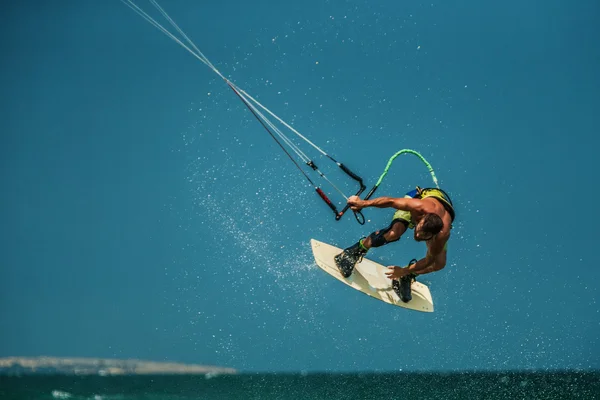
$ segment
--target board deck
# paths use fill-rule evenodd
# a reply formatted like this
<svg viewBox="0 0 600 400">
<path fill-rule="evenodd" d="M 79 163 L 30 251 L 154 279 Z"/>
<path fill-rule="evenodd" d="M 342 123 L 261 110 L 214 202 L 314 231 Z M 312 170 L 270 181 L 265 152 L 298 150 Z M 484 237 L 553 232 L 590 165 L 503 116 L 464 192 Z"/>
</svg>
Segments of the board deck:
<svg viewBox="0 0 600 400">
<path fill-rule="evenodd" d="M 311 245 L 314 257 L 317 264 L 321 269 L 345 284 L 372 297 L 392 305 L 421 312 L 433 312 L 434 308 L 431 294 L 429 288 L 425 285 L 417 281 L 412 283 L 412 300 L 407 303 L 402 302 L 391 286 L 392 281 L 385 275 L 386 267 L 364 257 L 361 262 L 357 263 L 352 274 L 349 278 L 344 278 L 339 271 L 334 260 L 335 256 L 344 250 L 311 238 Z"/>
</svg>

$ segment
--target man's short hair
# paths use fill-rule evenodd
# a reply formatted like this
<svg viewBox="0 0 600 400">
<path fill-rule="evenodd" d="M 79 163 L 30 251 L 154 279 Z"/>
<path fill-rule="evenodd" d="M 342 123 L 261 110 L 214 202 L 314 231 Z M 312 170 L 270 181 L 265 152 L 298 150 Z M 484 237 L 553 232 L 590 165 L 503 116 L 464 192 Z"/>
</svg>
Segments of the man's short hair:
<svg viewBox="0 0 600 400">
<path fill-rule="evenodd" d="M 430 213 L 423 216 L 422 231 L 430 233 L 434 235 L 438 234 L 443 228 L 443 221 L 438 215 L 433 213 Z"/>
</svg>

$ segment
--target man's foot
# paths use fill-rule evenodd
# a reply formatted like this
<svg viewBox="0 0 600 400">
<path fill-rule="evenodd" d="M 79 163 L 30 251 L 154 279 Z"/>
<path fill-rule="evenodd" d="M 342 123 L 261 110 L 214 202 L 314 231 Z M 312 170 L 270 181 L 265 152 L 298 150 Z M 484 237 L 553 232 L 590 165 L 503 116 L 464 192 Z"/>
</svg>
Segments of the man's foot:
<svg viewBox="0 0 600 400">
<path fill-rule="evenodd" d="M 350 277 L 357 262 L 361 261 L 363 257 L 368 251 L 364 249 L 359 241 L 351 247 L 344 249 L 344 251 L 334 257 L 335 262 L 342 276 L 346 278 Z"/>
<path fill-rule="evenodd" d="M 412 300 L 412 296 L 411 289 L 412 282 L 416 280 L 416 274 L 410 274 L 403 277 L 399 280 L 392 280 L 392 287 L 393 289 L 403 302 L 407 303 Z M 409 264 L 409 266 L 417 262 L 414 258 Z"/>
</svg>

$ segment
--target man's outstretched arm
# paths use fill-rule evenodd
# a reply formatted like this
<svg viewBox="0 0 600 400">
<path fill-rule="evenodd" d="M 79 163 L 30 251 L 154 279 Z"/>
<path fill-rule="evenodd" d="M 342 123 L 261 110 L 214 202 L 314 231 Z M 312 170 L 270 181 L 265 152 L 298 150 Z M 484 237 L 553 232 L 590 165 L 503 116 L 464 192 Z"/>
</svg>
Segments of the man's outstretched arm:
<svg viewBox="0 0 600 400">
<path fill-rule="evenodd" d="M 357 196 L 352 196 L 348 199 L 348 203 L 353 210 L 357 211 L 363 208 L 369 207 L 386 208 L 393 208 L 406 211 L 415 212 L 423 212 L 423 203 L 421 199 L 406 198 L 380 197 L 369 200 L 362 200 Z"/>
</svg>

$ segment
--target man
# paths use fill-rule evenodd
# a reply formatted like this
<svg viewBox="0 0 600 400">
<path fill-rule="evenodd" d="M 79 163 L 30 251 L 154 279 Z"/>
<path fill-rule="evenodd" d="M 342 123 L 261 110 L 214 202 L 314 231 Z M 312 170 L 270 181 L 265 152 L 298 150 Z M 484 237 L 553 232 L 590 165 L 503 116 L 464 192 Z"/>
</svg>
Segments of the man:
<svg viewBox="0 0 600 400">
<path fill-rule="evenodd" d="M 348 200 L 351 209 L 357 211 L 367 207 L 390 208 L 398 209 L 393 216 L 391 224 L 386 228 L 372 233 L 341 253 L 335 256 L 335 262 L 342 275 L 347 278 L 352 274 L 355 265 L 367 252 L 370 248 L 382 246 L 399 240 L 407 228 L 414 229 L 414 240 L 419 241 L 425 241 L 427 245 L 427 252 L 425 257 L 420 260 L 414 260 L 406 267 L 389 266 L 386 274 L 392 281 L 392 286 L 403 302 L 407 302 L 412 299 L 410 287 L 416 276 L 440 270 L 446 266 L 447 243 L 455 216 L 453 205 L 449 197 L 443 190 L 435 188 L 422 189 L 418 187 L 407 193 L 404 198 L 382 197 L 370 200 L 362 200 L 357 196 L 351 196 Z"/>
</svg>

